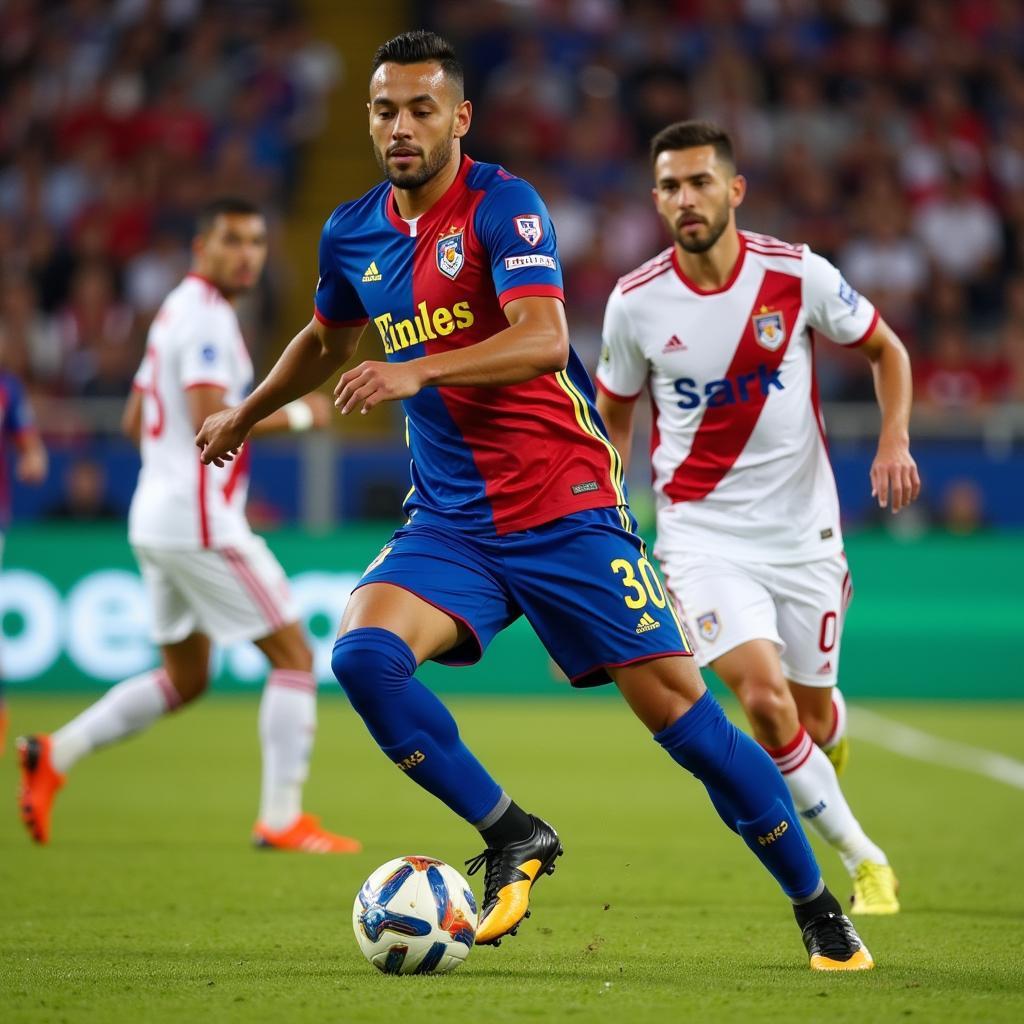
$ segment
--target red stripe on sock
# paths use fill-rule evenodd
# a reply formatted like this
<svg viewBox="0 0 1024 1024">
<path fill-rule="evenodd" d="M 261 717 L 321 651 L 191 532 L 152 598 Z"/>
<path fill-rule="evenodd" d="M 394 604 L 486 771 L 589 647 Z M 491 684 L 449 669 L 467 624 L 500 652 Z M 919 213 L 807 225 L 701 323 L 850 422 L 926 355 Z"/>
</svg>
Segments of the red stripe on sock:
<svg viewBox="0 0 1024 1024">
<path fill-rule="evenodd" d="M 275 670 L 268 675 L 267 685 L 284 687 L 316 695 L 317 689 L 317 683 L 315 678 L 312 674 L 293 670 Z"/>
<path fill-rule="evenodd" d="M 785 775 L 795 771 L 805 763 L 813 751 L 813 744 L 805 729 L 801 726 L 796 738 L 784 747 L 773 749 L 766 748 L 781 773 Z"/>
<path fill-rule="evenodd" d="M 154 672 L 155 681 L 160 689 L 165 701 L 166 707 L 168 712 L 176 710 L 183 702 L 181 696 L 172 683 L 165 670 L 160 669 Z"/>
<path fill-rule="evenodd" d="M 814 747 L 813 742 L 808 741 L 806 748 L 802 755 L 796 763 L 790 764 L 785 767 L 779 766 L 780 773 L 785 776 L 794 772 L 804 765 L 813 753 Z"/>
<path fill-rule="evenodd" d="M 805 728 L 801 725 L 797 733 L 791 741 L 783 746 L 778 748 L 764 747 L 767 753 L 775 760 L 786 757 L 794 753 L 800 745 L 807 734 Z"/>
</svg>

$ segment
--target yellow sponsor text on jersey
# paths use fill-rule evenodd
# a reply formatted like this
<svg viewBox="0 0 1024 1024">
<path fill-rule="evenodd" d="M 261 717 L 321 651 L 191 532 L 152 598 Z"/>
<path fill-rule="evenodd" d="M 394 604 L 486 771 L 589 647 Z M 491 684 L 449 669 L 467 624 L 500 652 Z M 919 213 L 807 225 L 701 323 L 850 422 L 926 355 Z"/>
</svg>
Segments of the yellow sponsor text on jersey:
<svg viewBox="0 0 1024 1024">
<path fill-rule="evenodd" d="M 398 320 L 389 312 L 373 318 L 387 354 L 451 334 L 456 331 L 468 328 L 476 322 L 468 302 L 458 302 L 451 308 L 439 307 L 431 311 L 423 300 L 418 305 L 414 317 Z"/>
</svg>

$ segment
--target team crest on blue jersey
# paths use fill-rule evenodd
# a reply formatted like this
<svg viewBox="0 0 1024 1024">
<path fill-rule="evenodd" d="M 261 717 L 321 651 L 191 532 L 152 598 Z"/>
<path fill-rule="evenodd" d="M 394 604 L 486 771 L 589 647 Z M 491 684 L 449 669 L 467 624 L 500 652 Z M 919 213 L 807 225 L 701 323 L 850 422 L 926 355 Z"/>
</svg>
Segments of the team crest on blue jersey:
<svg viewBox="0 0 1024 1024">
<path fill-rule="evenodd" d="M 455 279 L 465 263 L 465 259 L 463 239 L 463 231 L 460 230 L 440 238 L 437 243 L 436 256 L 438 269 L 446 276 L 451 279 Z"/>
<path fill-rule="evenodd" d="M 716 639 L 720 632 L 720 624 L 716 612 L 712 611 L 698 617 L 697 622 L 698 629 L 702 639 L 708 642 L 712 642 Z"/>
<path fill-rule="evenodd" d="M 782 312 L 777 310 L 769 310 L 763 305 L 758 314 L 754 315 L 752 319 L 756 339 L 759 345 L 771 351 L 775 351 L 779 349 L 786 339 L 786 327 Z"/>
<path fill-rule="evenodd" d="M 543 229 L 540 216 L 535 214 L 526 214 L 514 216 L 514 224 L 517 234 L 528 244 L 532 247 L 536 247 L 543 237 Z"/>
</svg>

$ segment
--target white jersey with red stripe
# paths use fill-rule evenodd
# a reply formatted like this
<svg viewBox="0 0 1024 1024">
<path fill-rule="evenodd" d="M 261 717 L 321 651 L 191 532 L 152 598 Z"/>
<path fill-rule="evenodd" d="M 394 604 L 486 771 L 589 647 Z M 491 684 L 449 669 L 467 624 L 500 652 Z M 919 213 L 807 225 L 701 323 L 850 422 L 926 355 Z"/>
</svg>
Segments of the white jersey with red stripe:
<svg viewBox="0 0 1024 1024">
<path fill-rule="evenodd" d="M 129 513 L 129 537 L 131 544 L 155 548 L 195 549 L 228 547 L 243 542 L 253 534 L 244 515 L 248 483 L 247 450 L 222 468 L 201 465 L 186 395 L 189 389 L 205 385 L 224 389 L 224 404 L 237 405 L 253 387 L 253 366 L 233 307 L 210 281 L 191 273 L 166 297 L 149 330 L 145 355 L 132 386 L 142 393 L 141 470 Z"/>
<path fill-rule="evenodd" d="M 613 399 L 632 400 L 649 387 L 655 413 L 652 441 L 653 482 L 658 502 L 658 553 L 713 552 L 734 559 L 786 565 L 829 557 L 842 550 L 838 498 L 826 448 L 814 369 L 813 332 L 849 347 L 864 342 L 874 329 L 879 314 L 845 282 L 837 268 L 804 245 L 789 244 L 767 236 L 740 231 L 740 253 L 729 279 L 721 289 L 703 290 L 685 277 L 673 246 L 619 281 L 608 302 L 597 382 Z"/>
</svg>

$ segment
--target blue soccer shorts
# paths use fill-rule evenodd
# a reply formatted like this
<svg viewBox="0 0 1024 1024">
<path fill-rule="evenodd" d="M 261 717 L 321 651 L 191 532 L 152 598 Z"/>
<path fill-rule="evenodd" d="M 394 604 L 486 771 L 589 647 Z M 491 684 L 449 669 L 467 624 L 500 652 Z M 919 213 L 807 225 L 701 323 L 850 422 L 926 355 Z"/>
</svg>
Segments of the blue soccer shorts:
<svg viewBox="0 0 1024 1024">
<path fill-rule="evenodd" d="M 524 614 L 555 662 L 575 686 L 596 686 L 610 681 L 607 669 L 660 657 L 692 653 L 656 569 L 647 558 L 644 543 L 637 533 L 623 528 L 623 517 L 615 507 L 582 511 L 533 528 L 500 536 L 482 536 L 414 519 L 398 530 L 360 579 L 357 588 L 370 583 L 388 583 L 411 592 L 467 627 L 472 637 L 433 660 L 452 666 L 477 663 L 493 636 Z"/>
</svg>

